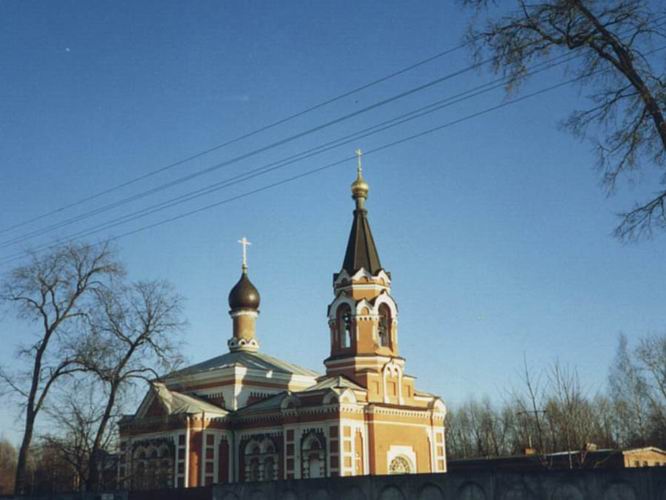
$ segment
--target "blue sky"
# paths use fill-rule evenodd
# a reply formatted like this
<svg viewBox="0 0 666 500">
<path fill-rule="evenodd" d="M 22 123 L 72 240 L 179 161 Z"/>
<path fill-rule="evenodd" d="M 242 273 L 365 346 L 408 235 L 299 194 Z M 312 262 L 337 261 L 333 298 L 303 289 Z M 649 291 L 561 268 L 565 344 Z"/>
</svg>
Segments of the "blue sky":
<svg viewBox="0 0 666 500">
<path fill-rule="evenodd" d="M 600 186 L 590 143 L 575 140 L 557 126 L 571 111 L 584 105 L 589 92 L 567 87 L 365 157 L 365 176 L 370 185 L 369 216 L 384 267 L 393 273 L 393 293 L 400 307 L 399 345 L 419 388 L 442 395 L 451 404 L 487 395 L 499 402 L 519 381 L 524 356 L 534 368 L 559 361 L 577 368 L 589 393 L 602 389 L 620 331 L 631 339 L 664 330 L 664 237 L 626 246 L 611 237 L 618 213 L 651 191 L 649 171 L 608 198 Z M 362 2 L 83 1 L 25 2 L 0 1 L 0 61 L 4 69 L 0 84 L 0 228 L 30 219 L 263 126 L 459 44 L 468 18 L 455 2 Z M 325 308 L 332 299 L 332 276 L 341 266 L 353 208 L 349 188 L 356 166 L 352 160 L 319 173 L 117 241 L 132 279 L 168 279 L 187 300 L 184 355 L 193 363 L 226 351 L 231 324 L 227 314 L 227 295 L 241 271 L 238 239 L 245 234 L 253 243 L 249 255 L 251 277 L 263 296 L 258 331 L 263 351 L 321 371 L 329 348 Z M 41 236 L 0 249 L 2 260 L 31 244 L 36 247 L 127 213 L 284 158 L 488 81 L 489 73 L 470 72 L 403 99 L 118 208 L 52 232 L 41 231 L 49 225 L 289 137 L 469 65 L 470 53 L 459 51 L 287 123 L 117 191 L 1 235 L 0 243 L 37 229 Z M 493 106 L 507 98 L 497 90 L 395 128 L 173 208 L 93 236 L 94 240 L 135 229 L 348 157 L 359 147 L 370 151 L 382 145 Z M 0 324 L 0 363 L 12 366 L 16 344 L 31 332 L 6 313 Z M 531 92 L 567 77 L 560 67 L 532 79 L 522 91 Z M 0 407 L 0 434 L 17 437 L 14 404 Z"/>
</svg>

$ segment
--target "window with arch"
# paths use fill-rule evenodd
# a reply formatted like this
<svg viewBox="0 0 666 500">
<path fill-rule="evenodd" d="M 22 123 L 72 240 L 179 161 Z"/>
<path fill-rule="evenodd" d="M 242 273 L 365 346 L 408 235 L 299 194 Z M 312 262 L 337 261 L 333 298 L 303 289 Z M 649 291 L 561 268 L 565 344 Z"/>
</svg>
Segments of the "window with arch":
<svg viewBox="0 0 666 500">
<path fill-rule="evenodd" d="M 245 445 L 245 473 L 244 477 L 245 481 L 261 481 L 274 480 L 278 479 L 278 454 L 273 440 L 269 437 L 261 437 L 253 439 Z"/>
<path fill-rule="evenodd" d="M 156 439 L 154 440 L 147 440 L 136 444 L 133 448 L 132 458 L 133 468 L 131 483 L 133 489 L 139 490 L 143 489 L 166 488 L 173 487 L 175 453 L 173 444 L 164 439 Z"/>
<path fill-rule="evenodd" d="M 313 431 L 308 434 L 302 441 L 301 453 L 302 471 L 302 478 L 314 478 L 325 477 L 326 473 L 325 452 L 325 446 L 324 437 Z"/>
<path fill-rule="evenodd" d="M 134 481 L 133 481 L 135 489 L 143 489 L 147 487 L 146 468 L 147 461 L 145 452 L 143 448 L 140 448 L 135 451 L 134 458 Z"/>
<path fill-rule="evenodd" d="M 260 468 L 259 459 L 256 457 L 250 459 L 249 464 L 248 481 L 261 481 L 259 466 Z"/>
<path fill-rule="evenodd" d="M 163 445 L 159 449 L 157 454 L 159 459 L 155 464 L 159 463 L 157 471 L 156 483 L 158 488 L 169 488 L 173 486 L 173 477 L 174 461 L 169 449 L 167 446 Z"/>
<path fill-rule="evenodd" d="M 401 456 L 396 456 L 391 462 L 389 466 L 389 474 L 407 474 L 412 472 L 412 468 L 409 461 L 405 457 Z"/>
<path fill-rule="evenodd" d="M 379 309 L 378 334 L 378 340 L 380 346 L 390 347 L 391 339 L 391 326 L 392 322 L 391 311 L 387 304 L 380 304 Z"/>
<path fill-rule="evenodd" d="M 346 348 L 351 347 L 352 343 L 352 314 L 350 306 L 347 304 L 343 304 L 338 308 L 337 315 L 337 329 L 340 341 L 340 348 Z"/>
<path fill-rule="evenodd" d="M 273 457 L 268 456 L 264 461 L 264 476 L 266 480 L 271 480 L 276 479 L 276 470 L 275 463 Z"/>
</svg>

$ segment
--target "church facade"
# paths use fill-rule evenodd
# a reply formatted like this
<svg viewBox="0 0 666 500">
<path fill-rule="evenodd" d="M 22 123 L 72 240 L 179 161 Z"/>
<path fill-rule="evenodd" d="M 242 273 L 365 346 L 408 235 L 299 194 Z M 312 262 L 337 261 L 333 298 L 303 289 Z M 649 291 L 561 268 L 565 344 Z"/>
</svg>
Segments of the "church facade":
<svg viewBox="0 0 666 500">
<path fill-rule="evenodd" d="M 391 295 L 391 275 L 382 267 L 370 227 L 365 206 L 369 188 L 362 175 L 359 155 L 358 175 L 351 188 L 356 209 L 341 271 L 333 275 L 333 298 L 328 307 L 330 354 L 324 361 L 324 375 L 262 353 L 256 328 L 260 302 L 259 292 L 250 281 L 244 252 L 241 278 L 228 295 L 233 334 L 228 342 L 229 352 L 156 379 L 136 413 L 120 420 L 120 447 L 119 478 L 129 488 L 195 487 L 216 483 L 380 474 L 446 472 L 444 421 L 446 409 L 439 397 L 416 390 L 414 378 L 405 372 L 405 359 L 399 355 L 397 304 Z"/>
</svg>

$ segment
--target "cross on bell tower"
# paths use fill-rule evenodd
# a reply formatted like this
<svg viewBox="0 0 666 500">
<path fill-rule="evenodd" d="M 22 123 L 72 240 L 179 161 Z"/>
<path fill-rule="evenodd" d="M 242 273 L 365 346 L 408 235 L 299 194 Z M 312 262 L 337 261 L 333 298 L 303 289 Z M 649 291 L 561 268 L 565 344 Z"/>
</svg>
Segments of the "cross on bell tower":
<svg viewBox="0 0 666 500">
<path fill-rule="evenodd" d="M 365 203 L 370 188 L 363 177 L 362 150 L 356 149 L 356 178 L 351 186 L 352 196 L 355 202 L 354 218 L 341 271 L 334 274 L 333 287 L 335 297 L 328 310 L 328 316 L 331 335 L 331 354 L 324 362 L 329 376 L 343 375 L 369 390 L 369 400 L 403 404 L 411 383 L 401 377 L 404 359 L 399 356 L 397 332 L 397 306 L 390 293 L 391 281 L 390 274 L 382 267 L 369 224 Z"/>
</svg>

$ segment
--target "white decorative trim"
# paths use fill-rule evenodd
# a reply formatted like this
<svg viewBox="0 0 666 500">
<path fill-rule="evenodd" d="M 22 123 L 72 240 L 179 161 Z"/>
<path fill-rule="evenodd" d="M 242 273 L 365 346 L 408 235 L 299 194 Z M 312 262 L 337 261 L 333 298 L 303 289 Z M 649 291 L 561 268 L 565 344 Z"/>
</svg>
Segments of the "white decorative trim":
<svg viewBox="0 0 666 500">
<path fill-rule="evenodd" d="M 387 470 L 390 474 L 390 465 L 393 460 L 398 457 L 401 457 L 407 460 L 410 465 L 410 469 L 409 473 L 417 473 L 417 461 L 415 452 L 411 446 L 397 445 L 391 445 L 387 453 Z"/>
<path fill-rule="evenodd" d="M 379 306 L 382 304 L 386 304 L 389 308 L 391 312 L 391 318 L 396 319 L 398 315 L 398 309 L 394 299 L 389 293 L 382 293 L 374 299 L 374 305 L 371 310 L 377 317 L 379 314 Z"/>
<path fill-rule="evenodd" d="M 343 286 L 339 286 L 334 289 L 337 291 L 362 290 L 366 291 L 369 290 L 374 291 L 380 293 L 384 291 L 388 291 L 391 289 L 385 285 L 380 284 L 376 283 L 350 283 Z"/>
<path fill-rule="evenodd" d="M 255 318 L 257 318 L 259 314 L 258 311 L 248 310 L 238 310 L 234 311 L 230 311 L 229 314 L 231 318 L 233 318 L 243 316 L 247 316 Z"/>
<path fill-rule="evenodd" d="M 290 394 L 290 395 L 281 401 L 280 405 L 280 409 L 283 410 L 293 409 L 297 408 L 301 406 L 301 402 L 299 398 L 296 396 L 292 394 Z M 294 403 L 292 408 L 288 408 L 288 407 L 290 403 Z"/>
<path fill-rule="evenodd" d="M 376 355 L 371 356 L 351 356 L 343 358 L 332 360 L 325 362 L 326 366 L 334 367 L 339 367 L 340 365 L 361 366 L 376 366 L 382 362 L 387 362 L 392 359 L 390 356 Z M 367 361 L 365 363 L 362 361 Z"/>
<path fill-rule="evenodd" d="M 399 405 L 403 405 L 404 401 L 402 391 L 402 372 L 403 374 L 402 366 L 393 360 L 392 360 L 385 364 L 382 370 L 382 380 L 384 392 L 384 403 L 389 403 L 390 396 L 388 393 L 388 385 L 387 380 L 389 376 L 396 377 L 397 379 L 397 396 Z"/>
<path fill-rule="evenodd" d="M 206 484 L 206 432 L 205 428 L 203 424 L 205 413 L 202 412 L 202 419 L 201 440 L 201 444 L 199 452 L 200 454 L 200 464 L 201 464 L 199 473 L 200 483 L 198 486 L 205 486 Z"/>
<path fill-rule="evenodd" d="M 190 418 L 188 415 L 186 422 L 185 445 L 185 464 L 184 483 L 184 487 L 187 488 L 189 487 L 189 483 L 190 453 Z"/>
<path fill-rule="evenodd" d="M 354 391 L 349 388 L 346 388 L 342 390 L 338 399 L 341 405 L 348 404 L 353 405 L 357 405 L 358 401 L 354 392 Z"/>
<path fill-rule="evenodd" d="M 251 339 L 231 337 L 227 342 L 228 347 L 230 351 L 247 351 L 254 352 L 258 351 L 260 346 L 256 338 L 251 338 Z"/>
<path fill-rule="evenodd" d="M 375 276 L 371 274 L 363 268 L 360 268 L 357 272 L 350 276 L 346 269 L 342 269 L 340 273 L 338 273 L 336 278 L 333 283 L 334 288 L 345 280 L 352 281 L 356 281 L 365 278 L 371 280 L 384 280 L 388 287 L 390 285 L 391 281 L 388 275 L 384 270 L 380 270 Z"/>
<path fill-rule="evenodd" d="M 329 306 L 329 312 L 328 317 L 330 321 L 337 322 L 337 314 L 338 310 L 342 304 L 348 304 L 353 314 L 356 315 L 356 310 L 357 302 L 351 297 L 343 294 L 339 294 Z"/>
<path fill-rule="evenodd" d="M 325 405 L 334 404 L 338 404 L 340 400 L 340 396 L 337 392 L 332 389 L 330 389 L 324 396 L 322 400 L 322 404 Z"/>
<path fill-rule="evenodd" d="M 429 423 L 422 424 L 402 422 L 380 421 L 375 421 L 374 424 L 377 425 L 382 425 L 402 427 L 415 427 L 427 430 L 433 426 Z"/>
</svg>

